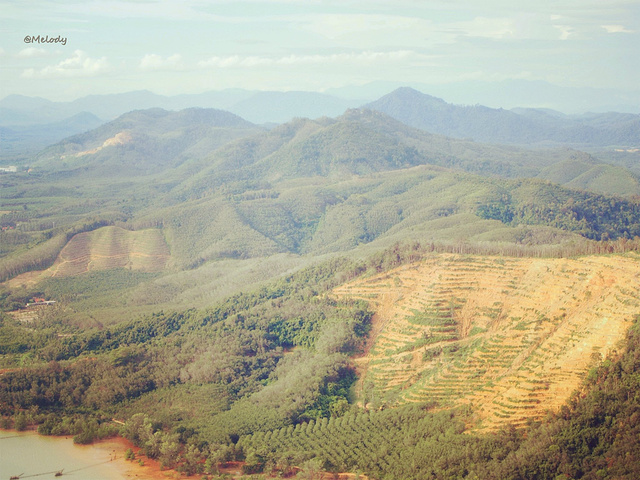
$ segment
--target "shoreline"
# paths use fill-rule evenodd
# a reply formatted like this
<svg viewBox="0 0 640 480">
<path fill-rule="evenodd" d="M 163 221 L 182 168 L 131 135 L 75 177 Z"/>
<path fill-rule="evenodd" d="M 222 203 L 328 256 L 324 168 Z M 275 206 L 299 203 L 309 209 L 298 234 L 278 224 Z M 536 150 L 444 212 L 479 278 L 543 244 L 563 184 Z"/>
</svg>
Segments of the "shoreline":
<svg viewBox="0 0 640 480">
<path fill-rule="evenodd" d="M 173 470 L 161 470 L 159 462 L 148 458 L 144 456 L 139 457 L 138 452 L 140 449 L 134 446 L 129 440 L 119 436 L 96 441 L 91 444 L 85 445 L 74 445 L 83 449 L 94 449 L 101 452 L 106 457 L 113 458 L 113 464 L 124 479 L 153 480 L 165 480 L 171 478 L 176 478 L 183 477 L 181 474 Z M 125 460 L 125 453 L 128 448 L 132 449 L 136 455 L 136 460 Z M 138 459 L 143 459 L 144 465 L 138 465 Z"/>
<path fill-rule="evenodd" d="M 84 445 L 74 444 L 72 436 L 51 436 L 38 434 L 35 428 L 31 427 L 23 431 L 0 429 L 0 442 L 3 438 L 22 437 L 33 437 L 60 444 L 53 450 L 70 463 L 66 463 L 67 471 L 59 464 L 56 470 L 62 471 L 62 477 L 70 475 L 74 478 L 90 478 L 94 480 L 170 480 L 203 478 L 207 474 L 195 474 L 190 476 L 172 469 L 162 469 L 160 463 L 139 453 L 141 449 L 135 446 L 128 440 L 119 436 L 96 441 L 91 444 Z M 229 462 L 218 471 L 222 475 L 229 475 L 231 479 L 247 478 L 242 472 L 243 462 Z M 335 473 L 322 472 L 318 478 L 325 480 L 337 478 L 344 480 L 351 480 L 356 478 L 356 474 L 347 472 Z M 4 471 L 0 460 L 0 479 L 10 475 L 17 475 L 18 471 L 14 472 Z M 130 447 L 136 456 L 135 460 L 126 460 L 125 453 Z M 106 468 L 98 477 L 88 469 Z M 77 471 L 86 470 L 87 477 L 73 476 Z M 39 473 L 30 472 L 29 477 L 50 474 L 55 472 Z M 265 479 L 279 478 L 262 473 L 259 477 Z M 81 458 L 82 465 L 76 461 L 74 466 L 72 461 L 77 459 Z M 367 480 L 367 476 L 361 474 L 360 478 Z M 139 459 L 143 461 L 143 465 L 138 464 Z M 43 448 L 48 448 L 46 442 Z M 61 444 L 64 448 L 59 450 Z"/>
<path fill-rule="evenodd" d="M 90 444 L 84 445 L 74 444 L 71 436 L 51 436 L 38 434 L 36 429 L 30 428 L 24 431 L 0 429 L 0 437 L 25 436 L 35 436 L 48 439 L 53 441 L 66 443 L 72 447 L 71 451 L 81 455 L 86 459 L 91 457 L 96 465 L 109 464 L 114 471 L 114 476 L 118 476 L 123 480 L 162 480 L 183 478 L 189 479 L 197 476 L 187 476 L 172 469 L 162 470 L 158 462 L 143 455 L 137 456 L 140 449 L 136 447 L 128 440 L 119 436 L 96 441 Z M 136 455 L 136 460 L 125 460 L 125 453 L 130 447 Z M 143 465 L 138 465 L 138 459 L 144 461 Z"/>
</svg>

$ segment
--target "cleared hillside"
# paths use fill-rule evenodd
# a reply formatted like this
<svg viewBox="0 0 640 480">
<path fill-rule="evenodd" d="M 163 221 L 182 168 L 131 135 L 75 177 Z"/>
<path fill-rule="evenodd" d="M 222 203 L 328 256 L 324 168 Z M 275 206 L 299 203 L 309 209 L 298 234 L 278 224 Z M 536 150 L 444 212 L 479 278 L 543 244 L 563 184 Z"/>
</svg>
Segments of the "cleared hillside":
<svg viewBox="0 0 640 480">
<path fill-rule="evenodd" d="M 366 354 L 358 360 L 361 371 L 359 393 L 365 402 L 384 402 L 399 403 L 436 401 L 441 405 L 469 404 L 474 405 L 479 428 L 492 428 L 507 423 L 523 424 L 530 417 L 542 417 L 547 410 L 559 408 L 581 383 L 591 366 L 611 352 L 623 337 L 640 305 L 640 270 L 637 256 L 591 256 L 574 259 L 533 259 L 440 254 L 392 271 L 345 285 L 334 290 L 337 297 L 352 297 L 367 300 L 375 311 L 372 333 Z"/>
<path fill-rule="evenodd" d="M 169 249 L 160 229 L 150 229 L 135 231 L 131 231 L 109 225 L 90 232 L 86 232 L 75 235 L 63 248 L 52 266 L 43 272 L 32 272 L 18 276 L 8 282 L 12 285 L 20 285 L 36 277 L 41 278 L 54 277 L 67 277 L 79 275 L 88 272 L 123 268 L 145 272 L 158 272 L 164 269 L 170 257 Z"/>
<path fill-rule="evenodd" d="M 163 269 L 169 258 L 169 250 L 160 230 L 152 229 L 137 231 L 130 231 L 116 227 L 104 227 L 92 232 L 88 232 L 77 235 L 67 244 L 50 270 L 53 276 L 71 276 L 94 270 L 103 270 L 115 268 L 127 268 L 143 271 L 159 271 Z"/>
</svg>

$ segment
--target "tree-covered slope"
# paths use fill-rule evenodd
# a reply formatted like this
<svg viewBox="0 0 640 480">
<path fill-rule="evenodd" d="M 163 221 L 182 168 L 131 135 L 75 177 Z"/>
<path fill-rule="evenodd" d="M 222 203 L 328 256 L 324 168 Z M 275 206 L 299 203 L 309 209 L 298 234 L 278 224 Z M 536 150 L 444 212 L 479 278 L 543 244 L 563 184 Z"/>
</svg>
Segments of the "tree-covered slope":
<svg viewBox="0 0 640 480">
<path fill-rule="evenodd" d="M 237 285 L 257 285 L 274 272 L 282 273 L 299 268 L 319 257 L 344 252 L 359 256 L 386 247 L 397 241 L 495 242 L 509 244 L 551 245 L 587 239 L 633 237 L 638 231 L 636 200 L 599 195 L 536 180 L 513 180 L 514 177 L 545 175 L 561 182 L 631 193 L 638 186 L 626 170 L 601 165 L 587 154 L 569 150 L 528 150 L 456 140 L 411 128 L 381 113 L 368 110 L 351 110 L 336 119 L 299 119 L 267 131 L 258 129 L 228 112 L 194 109 L 180 112 L 153 110 L 132 112 L 93 131 L 58 144 L 41 154 L 42 168 L 1 177 L 0 222 L 3 226 L 0 265 L 1 279 L 51 266 L 73 235 L 103 225 L 117 226 L 132 231 L 157 228 L 172 252 L 161 278 L 145 278 L 143 284 L 121 296 L 118 308 L 149 309 L 156 306 L 206 304 L 231 293 Z M 112 312 L 102 313 L 101 320 L 120 318 Z M 35 295 L 43 289 L 23 280 Z"/>
<path fill-rule="evenodd" d="M 392 267 L 434 256 L 427 245 L 392 249 L 366 262 L 335 261 L 304 270 L 257 291 L 233 296 L 204 310 L 156 314 L 107 328 L 70 332 L 61 324 L 40 322 L 25 330 L 4 317 L 0 339 L 5 362 L 20 359 L 27 367 L 6 369 L 0 377 L 0 404 L 6 425 L 21 428 L 34 424 L 42 434 L 72 435 L 81 444 L 118 431 L 137 446 L 137 456 L 157 459 L 165 467 L 189 473 L 217 474 L 227 461 L 240 461 L 245 474 L 268 473 L 273 476 L 300 473 L 311 476 L 322 472 L 361 472 L 374 479 L 514 479 L 601 478 L 636 478 L 638 447 L 636 432 L 638 331 L 636 318 L 621 349 L 589 373 L 585 387 L 563 408 L 518 430 L 511 428 L 483 434 L 468 430 L 476 419 L 475 405 L 450 410 L 434 408 L 438 399 L 398 407 L 383 404 L 384 398 L 360 398 L 352 387 L 356 378 L 352 356 L 361 351 L 373 317 L 363 300 L 332 299 L 325 293 L 359 275 L 389 272 Z M 125 423 L 121 428 L 111 421 L 113 417 Z M 591 260 L 607 263 L 607 257 L 596 257 Z M 526 296 L 517 296 L 524 305 L 530 301 Z"/>
<path fill-rule="evenodd" d="M 48 171 L 69 171 L 74 175 L 118 177 L 156 174 L 168 168 L 174 168 L 192 158 L 198 158 L 234 139 L 256 133 L 259 128 L 235 115 L 219 110 L 195 108 L 174 112 L 159 109 L 141 110 L 128 113 L 94 130 L 71 137 L 48 148 L 36 156 L 33 166 Z"/>
</svg>

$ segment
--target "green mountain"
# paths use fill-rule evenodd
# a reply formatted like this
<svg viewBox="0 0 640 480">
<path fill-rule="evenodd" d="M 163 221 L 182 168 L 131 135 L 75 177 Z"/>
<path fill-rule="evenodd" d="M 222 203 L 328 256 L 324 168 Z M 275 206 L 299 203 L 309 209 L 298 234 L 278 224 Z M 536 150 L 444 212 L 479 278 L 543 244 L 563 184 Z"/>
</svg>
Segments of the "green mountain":
<svg viewBox="0 0 640 480">
<path fill-rule="evenodd" d="M 0 414 L 4 427 L 36 427 L 41 434 L 72 435 L 78 444 L 120 433 L 136 446 L 126 456 L 150 458 L 187 474 L 224 475 L 232 461 L 246 475 L 319 477 L 320 472 L 359 472 L 378 479 L 579 478 L 635 478 L 638 443 L 633 416 L 637 410 L 637 319 L 628 318 L 639 304 L 634 283 L 640 229 L 640 207 L 633 173 L 570 149 L 530 150 L 454 139 L 410 127 L 380 112 L 356 108 L 337 118 L 297 119 L 267 131 L 225 111 L 199 109 L 172 112 L 156 109 L 131 112 L 94 130 L 64 140 L 33 157 L 32 170 L 0 175 Z M 571 399 L 559 412 L 542 419 L 544 399 Z M 490 434 L 477 430 L 479 420 L 491 417 L 496 425 L 508 425 Z M 573 398 L 561 389 L 567 377 L 585 390 Z M 620 343 L 626 326 L 633 327 L 624 347 Z M 518 429 L 506 421 L 517 417 Z"/>
<path fill-rule="evenodd" d="M 614 169 L 586 153 L 567 149 L 526 150 L 522 148 L 478 143 L 431 134 L 408 126 L 385 115 L 371 110 L 354 109 L 335 119 L 297 120 L 256 136 L 230 144 L 210 156 L 210 166 L 206 166 L 188 183 L 193 192 L 207 187 L 205 177 L 211 181 L 220 170 L 234 171 L 225 181 L 232 178 L 249 180 L 282 178 L 288 176 L 320 176 L 354 174 L 361 175 L 425 164 L 457 169 L 482 175 L 512 178 L 535 177 L 566 185 L 593 167 L 599 173 L 591 175 L 592 180 L 599 176 L 600 182 L 592 184 L 588 177 L 580 182 L 578 187 L 606 194 L 630 195 L 639 194 L 636 175 L 625 169 Z"/>
<path fill-rule="evenodd" d="M 453 139 L 411 128 L 377 111 L 350 110 L 338 118 L 298 119 L 266 131 L 227 112 L 197 108 L 174 112 L 156 109 L 131 112 L 92 131 L 68 139 L 44 150 L 34 159 L 32 172 L 3 176 L 2 205 L 3 243 L 0 278 L 35 290 L 47 289 L 51 294 L 65 282 L 74 282 L 61 273 L 75 269 L 56 269 L 62 249 L 75 235 L 111 225 L 127 230 L 159 229 L 170 254 L 161 273 L 136 276 L 136 289 L 129 288 L 118 303 L 109 306 L 94 293 L 73 316 L 79 320 L 90 314 L 107 322 L 117 318 L 123 310 L 149 311 L 161 307 L 206 305 L 244 286 L 255 284 L 342 252 L 361 257 L 399 242 L 421 241 L 454 243 L 461 242 L 543 246 L 604 239 L 630 238 L 638 233 L 635 201 L 609 197 L 602 193 L 638 193 L 636 178 L 624 169 L 600 164 L 590 155 L 568 149 L 532 150 Z M 535 176 L 582 188 L 574 191 L 539 179 L 516 180 Z M 42 271 L 39 277 L 15 276 L 32 270 Z M 72 258 L 72 265 L 84 265 L 87 260 Z M 119 262 L 93 262 L 109 268 Z M 110 256 L 117 256 L 116 245 L 109 247 Z M 129 258 L 131 250 L 121 251 L 121 258 Z M 143 249 L 135 254 L 154 255 Z M 101 255 L 96 249 L 86 255 Z"/>
<path fill-rule="evenodd" d="M 94 130 L 71 137 L 46 149 L 35 157 L 33 167 L 56 171 L 63 170 L 89 171 L 89 175 L 102 175 L 114 177 L 125 177 L 129 175 L 147 175 L 160 172 L 166 168 L 173 168 L 190 159 L 211 151 L 233 139 L 255 133 L 258 127 L 228 112 L 209 109 L 189 109 L 177 112 L 172 112 L 159 109 L 132 111 Z"/>
</svg>

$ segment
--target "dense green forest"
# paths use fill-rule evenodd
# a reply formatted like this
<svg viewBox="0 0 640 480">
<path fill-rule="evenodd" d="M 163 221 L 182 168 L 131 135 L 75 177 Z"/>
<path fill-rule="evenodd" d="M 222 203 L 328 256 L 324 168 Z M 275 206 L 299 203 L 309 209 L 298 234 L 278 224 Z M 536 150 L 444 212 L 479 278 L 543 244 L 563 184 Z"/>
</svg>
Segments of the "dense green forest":
<svg viewBox="0 0 640 480">
<path fill-rule="evenodd" d="M 577 233 L 584 237 L 596 240 L 604 240 L 620 238 L 633 238 L 640 235 L 640 203 L 637 199 L 627 200 L 607 196 L 590 194 L 584 191 L 563 189 L 550 183 L 523 181 L 503 193 L 497 201 L 478 206 L 478 215 L 483 218 L 499 220 L 507 224 L 546 225 Z"/>
<path fill-rule="evenodd" d="M 636 478 L 639 452 L 637 425 L 640 349 L 640 316 L 635 322 L 620 353 L 591 371 L 583 389 L 560 411 L 519 431 L 513 429 L 480 435 L 467 431 L 473 409 L 440 410 L 435 403 L 393 407 L 369 404 L 366 409 L 356 403 L 352 387 L 356 378 L 351 356 L 360 351 L 368 331 L 371 313 L 363 302 L 334 300 L 326 294 L 331 288 L 355 276 L 382 271 L 419 258 L 434 247 L 414 245 L 393 248 L 364 262 L 336 260 L 303 270 L 252 293 L 236 295 L 208 309 L 158 313 L 103 329 L 74 331 L 64 324 L 43 320 L 28 331 L 3 316 L 1 344 L 5 361 L 18 359 L 29 368 L 12 368 L 0 377 L 0 402 L 5 425 L 21 429 L 35 424 L 41 434 L 71 434 L 79 444 L 118 433 L 133 441 L 147 457 L 158 459 L 162 465 L 190 473 L 200 472 L 214 475 L 225 462 L 242 460 L 245 473 L 298 474 L 312 477 L 319 472 L 359 471 L 377 479 L 424 479 Z M 122 428 L 110 421 L 112 417 L 126 422 Z"/>
<path fill-rule="evenodd" d="M 330 300 L 325 294 L 335 282 L 334 274 L 343 268 L 344 261 L 308 270 L 251 294 L 237 295 L 207 310 L 157 314 L 117 325 L 108 329 L 69 333 L 68 326 L 42 320 L 29 330 L 20 327 L 7 316 L 3 317 L 1 346 L 4 359 L 13 358 L 32 367 L 8 371 L 0 377 L 0 404 L 3 415 L 14 415 L 15 427 L 22 427 L 25 422 L 39 424 L 39 432 L 47 434 L 74 434 L 77 442 L 84 443 L 114 432 L 104 421 L 113 417 L 136 419 L 154 405 L 153 429 L 173 439 L 175 430 L 181 432 L 182 443 L 193 437 L 201 445 L 215 442 L 229 444 L 238 436 L 267 428 L 276 428 L 318 417 L 340 414 L 349 408 L 351 383 L 356 379 L 348 356 L 359 350 L 367 331 L 371 314 L 363 303 Z M 148 456 L 159 456 L 159 451 L 147 450 Z"/>
</svg>

